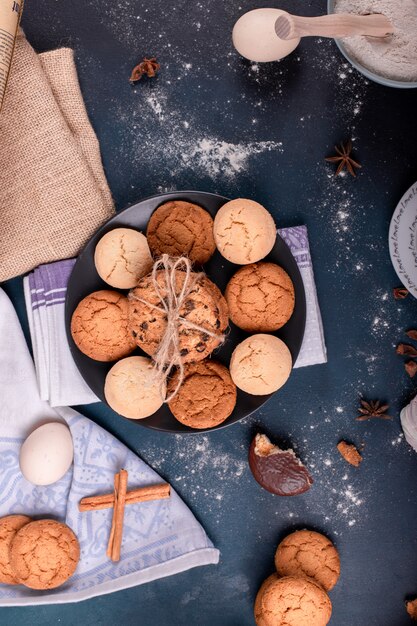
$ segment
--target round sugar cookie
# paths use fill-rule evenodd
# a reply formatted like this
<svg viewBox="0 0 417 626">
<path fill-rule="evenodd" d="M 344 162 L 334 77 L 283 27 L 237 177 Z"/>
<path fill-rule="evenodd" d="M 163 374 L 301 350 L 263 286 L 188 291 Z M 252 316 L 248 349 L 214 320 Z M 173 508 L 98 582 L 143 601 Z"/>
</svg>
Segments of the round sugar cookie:
<svg viewBox="0 0 417 626">
<path fill-rule="evenodd" d="M 326 592 L 315 582 L 306 578 L 287 577 L 279 578 L 277 574 L 273 574 L 264 581 L 260 588 L 256 598 L 254 609 L 256 626 L 326 626 L 330 619 L 332 611 L 332 604 Z"/>
<path fill-rule="evenodd" d="M 293 283 L 287 273 L 279 266 L 273 263 L 264 262 L 243 266 L 231 278 L 226 288 L 225 297 L 229 307 L 229 316 L 236 326 L 248 332 L 273 332 L 285 325 L 293 313 L 295 302 L 295 295 Z"/>
<path fill-rule="evenodd" d="M 104 391 L 106 401 L 113 410 L 125 417 L 132 419 L 142 419 L 148 417 L 157 411 L 162 405 L 165 394 L 153 380 L 153 367 L 152 362 L 149 358 L 141 356 L 132 356 L 119 361 L 111 368 L 106 377 Z"/>
<path fill-rule="evenodd" d="M 321 534 L 310 530 L 299 530 L 290 534 L 279 544 L 275 556 L 275 563 L 277 571 L 280 576 L 289 576 L 308 577 L 314 580 L 327 591 L 331 590 L 337 582 L 340 574 L 340 560 L 338 552 L 333 543 L 328 538 Z"/>
<path fill-rule="evenodd" d="M 276 226 L 271 214 L 260 204 L 248 199 L 236 199 L 226 203 L 220 208 L 215 217 L 213 233 L 216 245 L 220 253 L 230 262 L 242 265 L 258 262 L 270 253 L 276 241 Z"/>
<path fill-rule="evenodd" d="M 18 582 L 30 588 L 44 590 L 56 588 L 68 580 L 75 572 L 80 556 L 80 549 L 77 537 L 67 525 L 51 519 L 45 519 L 30 522 L 18 530 L 12 541 L 10 549 L 10 562 Z"/>
<path fill-rule="evenodd" d="M 276 391 L 284 385 L 292 371 L 292 359 L 290 351 L 283 341 L 273 335 L 265 334 L 256 334 L 248 337 L 236 346 L 230 361 L 230 371 L 232 379 L 239 389 L 253 395 L 267 395 Z"/>
<path fill-rule="evenodd" d="M 141 232 L 128 228 L 116 228 L 105 234 L 99 241 L 95 249 L 94 260 L 97 273 L 106 283 L 115 288 L 122 289 L 129 289 L 135 287 L 139 280 L 152 270 L 153 261 L 146 237 Z"/>
<path fill-rule="evenodd" d="M 73 314 L 71 322 L 71 332 L 73 339 L 80 351 L 95 360 L 105 362 L 113 361 L 124 357 L 131 353 L 137 347 L 128 327 L 128 301 L 125 295 L 118 292 L 109 290 L 99 290 L 85 297 L 78 305 Z"/>
<path fill-rule="evenodd" d="M 10 546 L 15 535 L 18 530 L 31 521 L 30 517 L 23 515 L 15 514 L 17 515 L 10 515 L 0 518 L 0 583 L 10 584 L 13 585 L 19 582 L 16 577 L 10 563 Z"/>
</svg>

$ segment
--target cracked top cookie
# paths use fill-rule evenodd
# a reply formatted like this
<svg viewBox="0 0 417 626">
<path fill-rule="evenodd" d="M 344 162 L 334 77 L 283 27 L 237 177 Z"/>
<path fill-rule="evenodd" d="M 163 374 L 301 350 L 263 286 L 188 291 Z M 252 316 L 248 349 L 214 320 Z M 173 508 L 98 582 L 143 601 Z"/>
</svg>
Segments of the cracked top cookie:
<svg viewBox="0 0 417 626">
<path fill-rule="evenodd" d="M 302 530 L 291 533 L 278 546 L 275 557 L 275 563 L 278 573 L 282 576 L 297 576 L 308 577 L 314 580 L 327 591 L 331 590 L 337 582 L 340 574 L 340 561 L 338 553 L 332 542 L 322 534 L 309 530 Z"/>
<path fill-rule="evenodd" d="M 230 372 L 233 380 L 237 387 L 249 394 L 256 395 L 267 395 L 276 391 L 285 384 L 292 370 L 292 359 L 290 351 L 283 341 L 273 335 L 265 334 L 256 334 L 246 338 L 245 340 L 238 344 L 232 354 L 230 365 Z"/>
<path fill-rule="evenodd" d="M 147 237 L 149 246 L 154 256 L 160 256 L 165 253 L 171 256 L 178 257 L 183 255 L 188 257 L 193 263 L 204 264 L 211 258 L 216 248 L 213 235 L 213 221 L 209 213 L 200 206 L 184 201 L 175 200 L 163 204 L 156 209 L 150 218 L 147 229 Z"/>
<path fill-rule="evenodd" d="M 169 407 L 175 418 L 180 422 L 192 428 L 200 429 L 214 427 L 226 420 L 233 411 L 236 403 L 236 387 L 232 380 L 227 367 L 215 361 L 207 360 L 201 362 L 185 365 L 184 380 L 176 396 L 169 403 Z M 178 382 L 178 373 L 175 373 L 168 385 L 168 393 L 174 391 Z"/>
<path fill-rule="evenodd" d="M 10 546 L 13 539 L 18 530 L 31 521 L 31 517 L 16 514 L 7 516 L 0 519 L 0 583 L 13 584 L 18 584 L 19 581 L 17 580 L 10 563 Z"/>
<path fill-rule="evenodd" d="M 270 213 L 260 204 L 254 201 L 246 199 L 235 199 L 224 204 L 216 214 L 214 222 L 214 239 L 219 252 L 230 262 L 242 265 L 258 262 L 270 253 L 276 241 L 276 226 Z"/>
<path fill-rule="evenodd" d="M 238 327 L 249 332 L 273 332 L 285 325 L 292 315 L 295 304 L 295 295 L 293 283 L 287 273 L 279 266 L 273 263 L 261 262 L 242 267 L 233 275 L 226 288 L 225 295 L 229 308 L 230 318 Z"/>
<path fill-rule="evenodd" d="M 273 574 L 264 581 L 260 588 L 255 601 L 254 613 L 257 626 L 326 626 L 330 619 L 332 611 L 331 602 L 327 594 L 318 584 L 311 580 L 289 576 L 280 579 L 277 574 Z"/>
<path fill-rule="evenodd" d="M 104 235 L 97 244 L 95 251 L 94 260 L 97 272 L 102 279 L 114 288 L 123 289 L 129 289 L 135 287 L 139 280 L 152 270 L 153 261 L 146 237 L 141 233 L 133 229 L 127 228 L 116 228 Z"/>
<path fill-rule="evenodd" d="M 31 522 L 23 526 L 14 536 L 10 549 L 10 559 L 12 568 L 15 573 L 18 582 L 33 589 L 50 589 L 60 586 L 75 572 L 80 556 L 80 550 L 77 538 L 71 529 L 65 524 L 49 519 L 45 519 Z"/>
<path fill-rule="evenodd" d="M 84 354 L 97 361 L 110 362 L 127 356 L 136 348 L 136 344 L 128 328 L 128 299 L 120 293 L 108 290 L 102 290 L 93 293 L 84 298 L 78 305 L 73 314 L 71 322 L 71 332 L 73 339 L 77 346 Z"/>
<path fill-rule="evenodd" d="M 179 345 L 180 353 L 184 363 L 204 360 L 222 342 L 221 336 L 228 326 L 228 309 L 227 304 L 218 287 L 202 274 L 184 300 L 179 312 L 180 318 L 178 323 Z M 131 334 L 139 347 L 151 356 L 155 354 L 167 328 L 167 317 L 152 281 L 152 276 L 148 275 L 141 280 L 136 288 L 129 293 L 129 326 Z M 166 293 L 165 272 L 161 269 L 155 273 L 162 298 Z M 185 279 L 185 273 L 181 270 L 177 270 L 175 275 L 177 296 L 180 293 Z M 214 336 L 196 329 L 193 325 L 198 326 L 214 334 Z M 195 272 L 191 274 L 192 278 L 196 276 Z"/>
</svg>

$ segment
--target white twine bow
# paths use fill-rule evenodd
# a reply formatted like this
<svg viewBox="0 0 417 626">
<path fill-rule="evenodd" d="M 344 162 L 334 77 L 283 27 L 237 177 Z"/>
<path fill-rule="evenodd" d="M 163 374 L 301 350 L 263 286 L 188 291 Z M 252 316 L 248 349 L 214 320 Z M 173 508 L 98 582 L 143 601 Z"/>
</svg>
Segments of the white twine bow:
<svg viewBox="0 0 417 626">
<path fill-rule="evenodd" d="M 214 333 L 201 326 L 195 324 L 180 314 L 181 309 L 190 293 L 203 276 L 203 272 L 196 273 L 192 272 L 191 261 L 186 257 L 175 258 L 163 253 L 161 258 L 154 263 L 152 271 L 152 285 L 159 299 L 159 303 L 156 305 L 130 292 L 129 298 L 139 301 L 152 309 L 165 313 L 167 322 L 166 329 L 157 350 L 153 356 L 154 364 L 154 374 L 152 378 L 152 384 L 158 384 L 165 402 L 169 403 L 177 394 L 184 379 L 184 368 L 179 341 L 179 329 L 180 325 L 218 339 L 220 345 L 224 340 L 226 335 Z M 167 381 L 174 369 L 178 368 L 178 379 L 174 390 L 166 397 Z M 185 274 L 181 290 L 177 294 L 177 287 L 176 274 L 178 270 Z M 164 279 L 162 289 L 157 278 L 157 271 L 164 271 Z"/>
</svg>

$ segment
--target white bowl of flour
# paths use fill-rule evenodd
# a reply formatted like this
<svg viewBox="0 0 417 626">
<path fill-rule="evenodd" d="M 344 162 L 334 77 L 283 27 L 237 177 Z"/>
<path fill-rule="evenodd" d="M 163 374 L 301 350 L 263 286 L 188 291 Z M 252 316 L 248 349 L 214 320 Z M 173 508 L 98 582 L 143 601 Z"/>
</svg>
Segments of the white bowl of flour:
<svg viewBox="0 0 417 626">
<path fill-rule="evenodd" d="M 417 0 L 328 0 L 328 12 L 364 14 L 381 13 L 387 16 L 391 21 L 394 27 L 394 34 L 385 39 L 376 39 L 360 36 L 355 36 L 336 40 L 338 47 L 352 65 L 369 79 L 386 86 L 401 88 L 417 88 Z"/>
</svg>

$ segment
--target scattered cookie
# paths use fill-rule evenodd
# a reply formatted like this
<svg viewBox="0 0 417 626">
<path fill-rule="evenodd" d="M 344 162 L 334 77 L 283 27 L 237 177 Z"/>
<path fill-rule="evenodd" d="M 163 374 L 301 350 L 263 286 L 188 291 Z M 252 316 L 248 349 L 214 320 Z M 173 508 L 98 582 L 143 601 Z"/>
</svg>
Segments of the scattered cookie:
<svg viewBox="0 0 417 626">
<path fill-rule="evenodd" d="M 341 441 L 337 444 L 337 448 L 344 460 L 355 467 L 359 466 L 363 459 L 362 455 L 359 452 L 355 446 L 344 441 Z"/>
<path fill-rule="evenodd" d="M 232 380 L 227 367 L 215 361 L 207 360 L 200 362 L 186 365 L 184 369 L 184 379 L 180 388 L 173 400 L 169 402 L 169 407 L 175 418 L 180 422 L 192 428 L 200 429 L 213 427 L 225 421 L 233 411 L 236 403 L 236 387 Z M 172 378 L 168 385 L 168 394 L 175 390 L 178 382 L 178 371 Z"/>
<path fill-rule="evenodd" d="M 180 353 L 184 363 L 204 360 L 222 341 L 222 335 L 228 326 L 228 309 L 227 304 L 219 289 L 205 275 L 201 275 L 185 299 L 179 311 L 180 317 L 178 327 Z M 136 288 L 129 293 L 129 320 L 130 330 L 138 346 L 151 356 L 155 354 L 167 328 L 167 317 L 153 283 L 152 276 L 146 276 L 141 280 Z M 158 270 L 155 275 L 162 297 L 166 296 L 166 276 L 164 270 Z M 177 296 L 180 292 L 186 276 L 185 272 L 177 270 L 175 274 Z M 196 329 L 192 325 L 208 330 L 210 334 Z M 196 273 L 191 275 L 196 278 Z"/>
<path fill-rule="evenodd" d="M 10 560 L 12 568 L 16 575 L 18 582 L 30 588 L 43 590 L 55 588 L 61 585 L 74 574 L 80 557 L 80 550 L 77 538 L 71 529 L 65 524 L 49 519 L 28 522 L 17 532 L 12 541 L 10 549 Z"/>
<path fill-rule="evenodd" d="M 16 514 L 0 518 L 0 583 L 11 584 L 11 585 L 18 584 L 19 581 L 17 580 L 10 563 L 10 546 L 16 532 L 31 521 L 31 517 Z"/>
<path fill-rule="evenodd" d="M 105 380 L 104 392 L 106 400 L 110 407 L 119 414 L 129 419 L 142 419 L 148 417 L 154 413 L 162 406 L 165 393 L 153 380 L 153 367 L 150 359 L 142 356 L 133 356 L 118 361 L 109 371 Z"/>
<path fill-rule="evenodd" d="M 240 265 L 254 263 L 262 259 L 270 253 L 276 241 L 276 226 L 270 213 L 260 204 L 248 199 L 235 199 L 224 204 L 216 214 L 214 222 L 214 240 L 219 251 L 227 260 Z"/>
<path fill-rule="evenodd" d="M 256 334 L 247 338 L 236 347 L 232 355 L 230 365 L 230 372 L 233 380 L 237 387 L 250 394 L 257 395 L 267 395 L 273 393 L 283 386 L 288 379 L 292 369 L 292 358 L 289 350 L 283 341 L 273 335 L 263 334 Z"/>
<path fill-rule="evenodd" d="M 73 339 L 79 350 L 94 360 L 108 362 L 122 358 L 130 354 L 136 347 L 136 343 L 133 338 L 128 327 L 128 301 L 126 297 L 118 292 L 107 290 L 101 290 L 93 293 L 84 298 L 78 305 L 73 314 L 71 322 L 71 332 Z"/>
<path fill-rule="evenodd" d="M 237 271 L 228 283 L 225 293 L 225 297 L 229 307 L 230 318 L 238 327 L 249 332 L 271 332 L 279 329 L 289 320 L 294 310 L 295 300 L 294 286 L 288 274 L 279 266 L 273 263 L 262 262 L 244 266 Z"/>
<path fill-rule="evenodd" d="M 154 256 L 160 256 L 165 253 L 175 257 L 188 256 L 193 263 L 204 264 L 211 258 L 215 250 L 215 244 L 213 234 L 213 221 L 209 213 L 201 207 L 192 203 L 178 200 L 174 200 L 161 205 L 154 212 L 149 221 L 147 229 L 147 237 L 150 248 Z"/>
<path fill-rule="evenodd" d="M 417 599 L 414 599 L 414 600 L 406 602 L 406 609 L 408 614 L 413 620 L 417 621 Z"/>
<path fill-rule="evenodd" d="M 290 576 L 279 578 L 277 574 L 273 574 L 264 581 L 260 588 L 256 598 L 254 610 L 256 626 L 326 626 L 330 619 L 332 611 L 332 604 L 326 592 L 316 583 L 312 580 Z"/>
<path fill-rule="evenodd" d="M 283 450 L 272 444 L 267 436 L 263 434 L 257 434 L 252 442 L 249 451 L 249 465 L 254 477 L 263 488 L 272 493 L 281 496 L 294 496 L 308 491 L 314 482 L 307 469 L 296 456 L 292 449 Z"/>
<path fill-rule="evenodd" d="M 340 574 L 340 561 L 338 552 L 332 542 L 322 534 L 309 530 L 300 530 L 290 534 L 279 544 L 275 556 L 275 563 L 277 571 L 280 576 L 286 576 L 307 577 L 313 580 L 327 591 L 331 590 L 337 582 Z"/>
<path fill-rule="evenodd" d="M 123 289 L 129 289 L 135 287 L 140 279 L 152 270 L 153 261 L 146 237 L 138 231 L 128 228 L 116 228 L 104 235 L 97 244 L 95 251 L 94 260 L 97 272 L 102 279 L 114 288 Z"/>
</svg>

